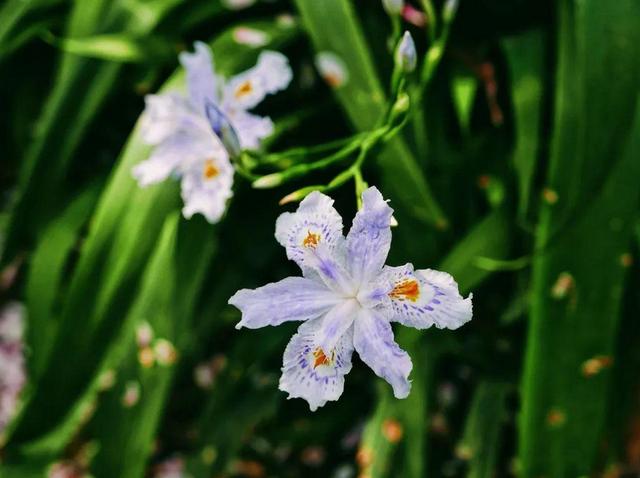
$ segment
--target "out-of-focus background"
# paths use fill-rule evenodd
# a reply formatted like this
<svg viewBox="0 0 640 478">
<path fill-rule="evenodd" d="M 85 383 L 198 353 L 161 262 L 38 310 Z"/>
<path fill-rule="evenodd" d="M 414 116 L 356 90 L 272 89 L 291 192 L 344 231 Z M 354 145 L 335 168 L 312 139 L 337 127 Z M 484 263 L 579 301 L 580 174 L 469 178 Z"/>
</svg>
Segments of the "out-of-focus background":
<svg viewBox="0 0 640 478">
<path fill-rule="evenodd" d="M 356 359 L 342 398 L 311 414 L 304 400 L 287 400 L 277 387 L 283 351 L 296 326 L 235 331 L 239 313 L 225 303 L 236 290 L 278 280 L 297 272 L 273 237 L 275 219 L 282 210 L 277 201 L 295 187 L 326 182 L 328 173 L 270 190 L 255 190 L 238 176 L 226 218 L 211 226 L 201 216 L 183 220 L 178 185 L 170 181 L 142 190 L 131 177 L 131 167 L 149 156 L 135 126 L 147 93 L 156 92 L 172 77 L 175 85 L 183 81 L 177 55 L 198 40 L 211 44 L 219 71 L 228 76 L 252 66 L 262 48 L 282 51 L 291 62 L 295 77 L 289 88 L 258 107 L 274 119 L 277 134 L 264 144 L 267 151 L 318 144 L 372 128 L 384 108 L 393 64 L 390 40 L 407 28 L 417 42 L 419 61 L 443 31 L 443 16 L 454 11 L 455 2 L 412 0 L 390 14 L 376 0 L 188 0 L 5 0 L 0 7 L 0 261 L 0 476 L 5 477 L 335 477 L 631 477 L 640 475 L 640 277 L 637 261 L 640 236 L 640 3 L 635 0 L 460 0 L 439 66 L 401 135 L 366 163 L 365 178 L 390 198 L 398 222 L 389 263 L 439 268 L 453 274 L 464 293 L 474 293 L 474 320 L 456 332 L 396 330 L 397 339 L 413 358 L 412 393 L 406 400 L 394 400 L 389 387 Z M 347 76 L 327 84 L 315 68 L 316 53 L 329 51 L 343 61 Z M 351 186 L 331 192 L 347 223 L 357 208 Z"/>
</svg>

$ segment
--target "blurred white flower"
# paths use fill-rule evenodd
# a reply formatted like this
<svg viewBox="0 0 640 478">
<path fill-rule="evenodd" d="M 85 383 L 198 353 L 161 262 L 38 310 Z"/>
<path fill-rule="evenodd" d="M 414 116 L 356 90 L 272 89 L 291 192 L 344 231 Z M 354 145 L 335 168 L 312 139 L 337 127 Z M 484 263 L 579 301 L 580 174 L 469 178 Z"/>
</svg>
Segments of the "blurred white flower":
<svg viewBox="0 0 640 478">
<path fill-rule="evenodd" d="M 194 381 L 200 388 L 207 389 L 211 388 L 220 372 L 226 367 L 227 359 L 223 354 L 216 354 L 208 360 L 197 365 L 194 370 Z"/>
<path fill-rule="evenodd" d="M 176 349 L 174 345 L 169 341 L 160 337 L 155 343 L 153 349 L 156 359 L 159 365 L 168 366 L 174 364 L 178 358 L 178 354 Z"/>
<path fill-rule="evenodd" d="M 318 52 L 315 58 L 315 65 L 321 76 L 330 87 L 335 88 L 339 88 L 343 86 L 348 82 L 349 76 L 345 62 L 340 57 L 334 53 L 329 51 Z"/>
<path fill-rule="evenodd" d="M 47 474 L 47 478 L 90 478 L 90 476 L 85 472 L 83 467 L 74 461 L 70 460 L 66 460 L 53 463 L 49 468 Z"/>
<path fill-rule="evenodd" d="M 256 48 L 266 45 L 271 40 L 268 34 L 260 30 L 243 26 L 234 28 L 232 35 L 235 41 L 240 44 Z"/>
<path fill-rule="evenodd" d="M 133 380 L 128 382 L 127 381 L 122 399 L 122 403 L 124 407 L 129 408 L 135 406 L 138 402 L 140 398 L 141 390 L 139 382 Z"/>
<path fill-rule="evenodd" d="M 154 467 L 153 474 L 153 478 L 188 478 L 192 475 L 186 474 L 184 462 L 181 458 L 177 457 L 173 457 L 166 460 L 160 463 Z"/>
<path fill-rule="evenodd" d="M 133 168 L 133 175 L 141 187 L 161 182 L 171 176 L 181 178 L 181 192 L 184 203 L 183 214 L 187 219 L 197 213 L 201 214 L 211 223 L 218 222 L 225 210 L 227 200 L 232 196 L 233 170 L 229 157 L 238 154 L 241 149 L 257 149 L 262 139 L 274 132 L 271 118 L 258 116 L 248 112 L 269 95 L 286 88 L 292 79 L 292 73 L 286 57 L 278 52 L 265 51 L 260 54 L 256 66 L 226 81 L 215 73 L 211 51 L 205 43 L 195 42 L 195 53 L 181 53 L 180 60 L 187 73 L 188 97 L 176 92 L 147 96 L 145 111 L 141 119 L 142 137 L 145 142 L 155 147 L 151 157 Z"/>
<path fill-rule="evenodd" d="M 14 302 L 6 305 L 0 312 L 0 434 L 2 433 L 15 413 L 20 393 L 26 381 L 26 373 L 24 359 L 24 345 L 23 341 L 24 325 L 24 308 L 22 304 Z"/>
</svg>

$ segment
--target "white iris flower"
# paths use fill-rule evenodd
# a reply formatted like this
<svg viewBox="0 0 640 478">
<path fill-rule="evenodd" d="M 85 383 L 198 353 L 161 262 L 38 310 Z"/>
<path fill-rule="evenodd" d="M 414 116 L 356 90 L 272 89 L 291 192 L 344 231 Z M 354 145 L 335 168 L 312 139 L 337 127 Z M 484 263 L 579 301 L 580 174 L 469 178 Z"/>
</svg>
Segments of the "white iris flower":
<svg viewBox="0 0 640 478">
<path fill-rule="evenodd" d="M 141 187 L 161 182 L 171 176 L 180 178 L 182 198 L 184 202 L 183 214 L 187 219 L 199 212 L 211 223 L 218 223 L 226 208 L 227 200 L 231 197 L 234 171 L 229 158 L 243 149 L 257 149 L 262 139 L 273 133 L 273 124 L 270 118 L 258 116 L 249 112 L 268 95 L 286 88 L 292 79 L 292 73 L 287 58 L 279 52 L 265 51 L 261 53 L 255 66 L 226 81 L 215 73 L 211 51 L 205 43 L 195 42 L 195 53 L 182 53 L 179 60 L 186 71 L 188 96 L 175 92 L 147 96 L 141 125 L 143 141 L 155 147 L 150 158 L 133 167 L 133 175 Z"/>
</svg>

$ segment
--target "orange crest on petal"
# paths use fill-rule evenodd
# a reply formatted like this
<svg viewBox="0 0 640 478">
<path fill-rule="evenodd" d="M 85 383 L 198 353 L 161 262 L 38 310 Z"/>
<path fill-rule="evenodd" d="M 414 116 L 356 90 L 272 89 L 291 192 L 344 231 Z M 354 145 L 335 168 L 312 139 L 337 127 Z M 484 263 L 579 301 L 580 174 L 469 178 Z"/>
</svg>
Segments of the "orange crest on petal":
<svg viewBox="0 0 640 478">
<path fill-rule="evenodd" d="M 220 172 L 212 159 L 207 159 L 204 166 L 203 173 L 204 178 L 208 180 L 215 178 L 219 173 Z"/>
<path fill-rule="evenodd" d="M 418 299 L 420 294 L 418 282 L 414 278 L 409 280 L 405 280 L 398 283 L 395 286 L 389 293 L 389 297 L 393 299 L 404 300 L 409 300 L 414 302 Z"/>
<path fill-rule="evenodd" d="M 239 85 L 235 92 L 235 95 L 238 99 L 252 92 L 253 91 L 253 87 L 250 81 L 248 80 Z"/>
<path fill-rule="evenodd" d="M 314 358 L 314 363 L 313 365 L 314 369 L 322 365 L 331 365 L 333 360 L 333 356 L 332 358 L 327 357 L 323 350 L 319 347 L 314 350 L 313 354 Z"/>
<path fill-rule="evenodd" d="M 321 236 L 318 234 L 313 233 L 309 230 L 308 233 L 302 244 L 305 247 L 315 248 L 319 244 Z"/>
</svg>

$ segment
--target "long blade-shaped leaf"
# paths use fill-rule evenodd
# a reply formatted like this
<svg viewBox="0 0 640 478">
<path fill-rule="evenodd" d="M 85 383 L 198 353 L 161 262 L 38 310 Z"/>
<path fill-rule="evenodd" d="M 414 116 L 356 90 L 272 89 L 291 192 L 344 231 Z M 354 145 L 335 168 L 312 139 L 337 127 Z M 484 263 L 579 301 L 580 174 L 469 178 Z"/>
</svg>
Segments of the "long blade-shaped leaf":
<svg viewBox="0 0 640 478">
<path fill-rule="evenodd" d="M 46 358 L 56 334 L 58 324 L 55 309 L 57 301 L 61 299 L 61 288 L 64 289 L 64 277 L 70 256 L 79 239 L 79 230 L 87 220 L 96 202 L 100 185 L 94 184 L 77 197 L 57 219 L 50 224 L 45 233 L 47 239 L 39 244 L 32 257 L 26 287 L 26 303 L 29 313 L 27 343 L 31 350 L 29 357 L 29 373 L 32 379 L 39 376 L 46 363 Z"/>
<path fill-rule="evenodd" d="M 126 343 L 128 349 L 122 365 L 115 363 L 119 382 L 117 387 L 100 399 L 100 404 L 94 420 L 92 437 L 99 445 L 99 450 L 91 466 L 99 473 L 110 476 L 135 477 L 143 476 L 147 459 L 167 400 L 176 367 L 175 363 L 164 363 L 156 356 L 157 363 L 148 368 L 140 364 L 138 345 L 134 339 L 133 327 L 145 321 L 149 324 L 155 336 L 148 350 L 153 350 L 154 343 L 175 344 L 177 356 L 180 357 L 185 335 L 189 330 L 194 301 L 201 287 L 202 279 L 216 245 L 211 235 L 212 229 L 199 220 L 179 225 L 179 212 L 167 218 L 155 252 L 148 265 L 140 291 L 128 317 L 123 336 L 120 340 Z M 140 387 L 140 399 L 131 406 L 124 406 L 122 399 L 128 385 L 132 381 Z"/>
<path fill-rule="evenodd" d="M 513 161 L 518 177 L 519 192 L 518 209 L 520 219 L 524 219 L 529 211 L 532 197 L 532 191 L 538 156 L 540 152 L 540 140 L 541 120 L 543 104 L 542 98 L 544 79 L 545 59 L 544 55 L 545 37 L 543 32 L 535 30 L 522 35 L 507 39 L 503 43 L 508 60 L 512 86 L 512 93 L 516 134 Z"/>
<path fill-rule="evenodd" d="M 505 417 L 505 402 L 509 386 L 503 383 L 483 382 L 476 388 L 467 417 L 463 438 L 458 447 L 459 452 L 469 459 L 469 465 L 468 478 L 491 478 L 496 475 L 496 466 L 500 449 L 500 433 Z"/>
<path fill-rule="evenodd" d="M 639 198 L 640 110 L 637 103 L 640 66 L 636 51 L 640 40 L 634 19 L 640 12 L 640 5 L 632 0 L 605 4 L 597 1 L 565 1 L 559 2 L 559 48 L 555 127 L 547 182 L 557 195 L 557 203 L 543 205 L 536 238 L 538 252 L 533 263 L 533 291 L 523 380 L 519 454 L 522 476 L 584 476 L 591 472 L 602 429 L 607 400 L 608 373 L 607 364 L 614 357 L 613 345 L 619 319 L 620 297 L 625 275 L 619 257 L 627 248 Z"/>
<path fill-rule="evenodd" d="M 58 204 L 58 199 L 65 191 L 63 184 L 73 155 L 90 123 L 102 106 L 117 80 L 121 64 L 83 58 L 71 53 L 63 53 L 53 88 L 43 108 L 34 139 L 30 143 L 23 162 L 18 202 L 13 213 L 6 244 L 5 259 L 9 260 L 18 248 L 30 247 Z M 150 2 L 115 2 L 103 0 L 88 1 L 75 1 L 65 36 L 71 38 L 84 37 L 115 30 L 140 35 L 149 33 L 165 13 L 175 4 L 177 0 L 154 0 Z M 82 100 L 78 101 L 78 94 L 82 94 Z"/>
</svg>

